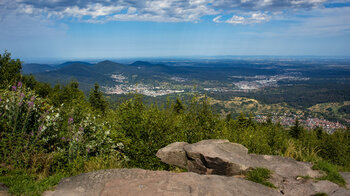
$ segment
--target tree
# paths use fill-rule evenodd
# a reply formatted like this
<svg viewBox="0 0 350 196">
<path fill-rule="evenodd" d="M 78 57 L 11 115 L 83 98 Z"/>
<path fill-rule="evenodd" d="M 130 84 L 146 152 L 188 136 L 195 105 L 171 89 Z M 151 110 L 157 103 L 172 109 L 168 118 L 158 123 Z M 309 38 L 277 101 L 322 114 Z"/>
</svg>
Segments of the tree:
<svg viewBox="0 0 350 196">
<path fill-rule="evenodd" d="M 102 111 L 100 112 L 105 113 L 106 110 L 108 106 L 108 103 L 104 97 L 102 93 L 99 89 L 99 86 L 96 82 L 94 88 L 94 89 L 91 90 L 89 96 L 89 101 L 92 107 L 97 110 Z"/>
<path fill-rule="evenodd" d="M 294 124 L 290 129 L 290 135 L 294 138 L 299 139 L 301 134 L 303 130 L 303 127 L 301 126 L 298 118 L 297 117 Z"/>
<path fill-rule="evenodd" d="M 230 113 L 226 115 L 226 122 L 229 122 L 232 118 L 232 112 L 230 112 Z"/>
<path fill-rule="evenodd" d="M 5 51 L 3 55 L 0 54 L 0 88 L 6 88 L 10 85 L 12 85 L 19 81 L 21 77 L 21 73 L 20 72 L 22 68 L 21 62 L 19 59 L 13 60 L 15 59 L 11 59 L 11 54 L 6 51 Z"/>
<path fill-rule="evenodd" d="M 178 114 L 183 113 L 184 109 L 184 107 L 180 99 L 177 97 L 176 100 L 174 107 L 174 111 Z"/>
</svg>

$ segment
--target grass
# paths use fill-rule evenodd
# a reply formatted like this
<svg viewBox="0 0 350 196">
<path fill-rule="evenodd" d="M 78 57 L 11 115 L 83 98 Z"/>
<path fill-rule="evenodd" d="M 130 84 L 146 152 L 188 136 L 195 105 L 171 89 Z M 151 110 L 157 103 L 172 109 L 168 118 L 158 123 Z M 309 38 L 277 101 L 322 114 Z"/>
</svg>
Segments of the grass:
<svg viewBox="0 0 350 196">
<path fill-rule="evenodd" d="M 345 186 L 346 183 L 342 176 L 339 174 L 337 166 L 331 164 L 326 161 L 322 160 L 318 160 L 320 161 L 316 161 L 313 166 L 312 169 L 316 170 L 320 170 L 325 172 L 327 174 L 324 176 L 317 179 L 319 180 L 328 180 L 337 184 L 341 186 Z"/>
<path fill-rule="evenodd" d="M 29 174 L 24 171 L 18 170 L 7 170 L 1 169 L 1 171 L 0 182 L 4 183 L 8 188 L 9 186 L 9 193 L 13 194 L 14 195 L 20 195 L 37 196 L 41 195 L 44 191 L 49 190 L 54 186 L 59 183 L 60 180 L 65 177 L 65 175 L 61 173 L 56 174 L 42 179 L 38 179 L 38 176 L 32 175 Z"/>
<path fill-rule="evenodd" d="M 267 180 L 270 178 L 270 177 L 272 173 L 271 171 L 265 168 L 261 168 L 259 167 L 257 168 L 256 168 L 247 172 L 246 177 L 246 179 L 254 182 L 259 183 L 272 188 L 276 188 L 277 187 Z"/>
<path fill-rule="evenodd" d="M 92 157 L 88 160 L 85 160 L 79 157 L 75 160 L 63 170 L 59 172 L 54 173 L 49 176 L 40 174 L 41 173 L 35 174 L 29 170 L 13 169 L 8 169 L 4 167 L 0 167 L 0 182 L 4 183 L 9 189 L 9 193 L 16 195 L 21 195 L 32 196 L 41 195 L 44 191 L 49 190 L 59 183 L 62 178 L 76 175 L 82 173 L 105 169 L 118 168 L 122 168 L 123 164 L 120 160 L 118 156 L 100 156 L 96 157 Z"/>
</svg>

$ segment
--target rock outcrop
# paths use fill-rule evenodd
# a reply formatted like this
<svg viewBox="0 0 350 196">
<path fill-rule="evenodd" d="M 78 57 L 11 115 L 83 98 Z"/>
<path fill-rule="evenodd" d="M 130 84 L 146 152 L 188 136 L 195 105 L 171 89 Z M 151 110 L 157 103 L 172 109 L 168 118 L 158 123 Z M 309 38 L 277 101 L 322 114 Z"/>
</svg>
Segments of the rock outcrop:
<svg viewBox="0 0 350 196">
<path fill-rule="evenodd" d="M 298 196 L 313 195 L 317 193 L 325 193 L 330 196 L 350 196 L 350 191 L 331 182 L 322 180 L 318 181 L 311 179 L 323 175 L 317 171 L 312 170 L 310 163 L 299 162 L 293 159 L 279 156 L 273 156 L 249 154 L 247 148 L 239 144 L 231 143 L 227 140 L 205 140 L 194 144 L 190 144 L 183 142 L 173 143 L 158 151 L 157 155 L 163 162 L 180 167 L 185 168 L 193 172 L 175 173 L 164 171 L 151 171 L 139 169 L 120 169 L 104 170 L 83 174 L 73 177 L 63 179 L 57 186 L 55 191 L 49 191 L 43 194 L 46 196 L 56 196 L 60 195 L 71 196 L 91 196 L 100 195 L 104 196 L 111 195 L 135 196 L 139 195 L 146 196 L 189 196 L 208 195 L 212 196 L 216 195 L 225 196 L 250 196 L 254 195 L 274 196 L 281 195 Z M 267 168 L 273 172 L 272 176 L 269 180 L 277 187 L 276 189 L 246 180 L 242 174 L 256 167 L 262 167 Z M 349 173 L 342 173 L 343 176 L 349 184 Z M 211 175 L 200 175 L 202 174 L 213 174 Z"/>
<path fill-rule="evenodd" d="M 111 195 L 130 196 L 156 196 L 160 195 L 165 196 L 215 196 L 251 196 L 255 195 L 274 196 L 282 195 L 277 190 L 266 187 L 262 185 L 241 179 L 232 177 L 213 175 L 201 175 L 189 172 L 183 173 L 173 173 L 165 171 L 150 171 L 139 169 L 116 169 L 112 170 L 105 170 L 83 174 L 74 177 L 63 179 L 57 186 L 55 191 L 51 192 L 47 192 L 43 195 L 50 196 L 78 196 L 82 195 L 87 196 L 94 196 L 98 195 L 105 196 Z"/>
<path fill-rule="evenodd" d="M 165 163 L 187 169 L 188 171 L 203 174 L 212 174 L 228 176 L 232 176 L 241 175 L 254 168 L 261 167 L 266 168 L 273 172 L 272 176 L 270 180 L 283 195 L 310 195 L 322 192 L 331 195 L 350 195 L 350 191 L 328 181 L 315 181 L 311 179 L 304 179 L 299 176 L 307 176 L 313 178 L 322 177 L 322 173 L 311 169 L 312 163 L 300 162 L 291 158 L 278 156 L 264 155 L 249 154 L 247 148 L 239 144 L 229 142 L 228 140 L 204 140 L 194 144 L 190 144 L 183 142 L 179 142 L 171 144 L 161 149 L 157 152 L 157 156 Z"/>
<path fill-rule="evenodd" d="M 342 177 L 343 177 L 347 184 L 346 188 L 347 187 L 349 190 L 350 188 L 350 172 L 342 172 L 340 173 Z"/>
<path fill-rule="evenodd" d="M 321 176 L 319 172 L 311 169 L 311 163 L 299 162 L 291 158 L 278 156 L 264 155 L 248 154 L 248 149 L 240 144 L 232 143 L 227 140 L 204 140 L 194 144 L 190 144 L 183 142 L 179 142 L 171 144 L 161 149 L 157 152 L 157 156 L 165 163 L 187 169 L 189 171 L 202 174 L 214 174 L 230 176 L 243 174 L 252 168 L 263 167 L 268 169 L 279 175 L 287 177 L 305 176 L 316 177 Z"/>
</svg>

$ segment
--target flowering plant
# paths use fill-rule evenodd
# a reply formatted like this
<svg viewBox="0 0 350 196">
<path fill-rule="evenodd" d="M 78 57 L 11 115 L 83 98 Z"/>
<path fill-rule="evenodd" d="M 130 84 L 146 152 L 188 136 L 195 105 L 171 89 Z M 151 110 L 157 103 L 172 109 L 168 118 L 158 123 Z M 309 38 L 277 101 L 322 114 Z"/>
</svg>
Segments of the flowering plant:
<svg viewBox="0 0 350 196">
<path fill-rule="evenodd" d="M 76 115 L 78 106 L 73 106 L 67 107 L 63 105 L 55 107 L 49 104 L 51 100 L 38 97 L 35 92 L 24 88 L 20 82 L 18 85 L 11 87 L 11 90 L 6 90 L 0 91 L 0 127 L 2 131 L 0 134 L 0 154 L 3 159 L 10 164 L 30 165 L 33 156 L 39 152 L 48 154 L 52 153 L 61 155 L 56 160 L 72 162 L 78 157 L 89 158 L 87 157 L 111 154 L 118 155 L 120 150 L 124 145 L 121 143 L 115 144 L 110 134 L 112 126 L 107 123 L 102 121 L 91 112 L 79 112 L 80 116 Z"/>
</svg>

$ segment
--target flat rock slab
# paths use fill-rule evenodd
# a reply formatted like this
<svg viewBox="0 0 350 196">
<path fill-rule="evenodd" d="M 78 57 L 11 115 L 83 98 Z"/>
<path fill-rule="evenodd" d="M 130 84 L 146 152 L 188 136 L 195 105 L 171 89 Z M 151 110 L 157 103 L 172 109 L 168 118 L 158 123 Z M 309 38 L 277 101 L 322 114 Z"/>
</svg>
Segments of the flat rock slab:
<svg viewBox="0 0 350 196">
<path fill-rule="evenodd" d="M 342 172 L 340 173 L 342 177 L 343 177 L 347 184 L 346 185 L 347 188 L 350 189 L 350 172 Z"/>
<path fill-rule="evenodd" d="M 58 184 L 55 191 L 44 193 L 44 195 L 57 196 L 65 195 L 66 196 L 91 196 L 100 195 L 105 196 L 112 195 L 135 196 L 139 195 L 146 196 L 155 196 L 159 195 L 166 196 L 199 196 L 197 195 L 210 196 L 251 196 L 256 195 L 273 196 L 281 195 L 276 189 L 272 189 L 262 185 L 242 179 L 231 177 L 212 175 L 201 175 L 189 172 L 183 173 L 173 173 L 165 171 L 151 171 L 139 169 L 116 169 L 112 170 L 104 170 L 82 174 L 77 176 L 64 179 Z"/>
</svg>

